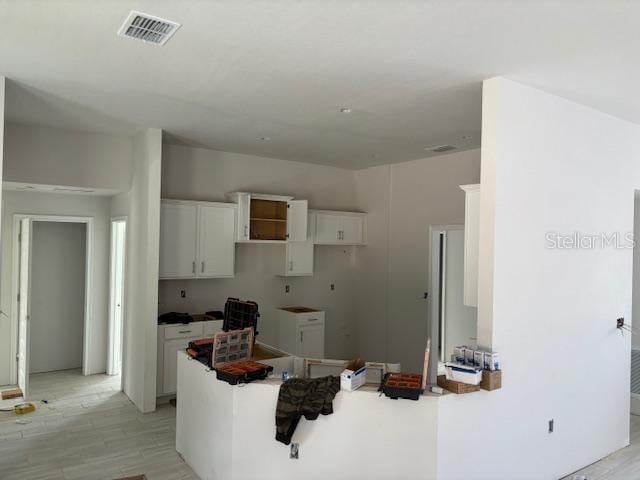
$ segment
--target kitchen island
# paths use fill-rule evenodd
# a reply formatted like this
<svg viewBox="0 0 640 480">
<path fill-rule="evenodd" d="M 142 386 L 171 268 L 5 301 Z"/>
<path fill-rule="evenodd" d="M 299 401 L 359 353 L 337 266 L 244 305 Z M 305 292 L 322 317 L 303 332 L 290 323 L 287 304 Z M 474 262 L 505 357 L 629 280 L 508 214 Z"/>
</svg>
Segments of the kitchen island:
<svg viewBox="0 0 640 480">
<path fill-rule="evenodd" d="M 179 351 L 178 357 L 176 449 L 202 480 L 233 480 L 380 479 L 431 479 L 436 477 L 438 397 L 423 395 L 419 401 L 389 399 L 379 394 L 374 385 L 367 385 L 354 392 L 339 391 L 333 403 L 334 413 L 311 422 L 301 418 L 291 443 L 299 443 L 299 459 L 289 459 L 290 447 L 275 440 L 275 412 L 281 380 L 276 376 L 249 384 L 232 386 L 216 379 L 216 373 Z"/>
</svg>

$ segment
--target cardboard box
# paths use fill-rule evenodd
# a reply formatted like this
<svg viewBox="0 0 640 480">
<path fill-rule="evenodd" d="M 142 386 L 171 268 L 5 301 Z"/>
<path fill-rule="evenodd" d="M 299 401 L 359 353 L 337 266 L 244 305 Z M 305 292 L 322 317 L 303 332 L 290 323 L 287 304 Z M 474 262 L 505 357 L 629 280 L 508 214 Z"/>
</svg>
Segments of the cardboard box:
<svg viewBox="0 0 640 480">
<path fill-rule="evenodd" d="M 446 370 L 446 379 L 449 380 L 474 385 L 480 384 L 482 377 L 482 370 L 472 366 L 468 366 L 464 365 L 447 363 L 445 364 Z"/>
<path fill-rule="evenodd" d="M 484 368 L 484 356 L 485 352 L 479 350 L 475 350 L 477 351 L 474 351 L 474 360 L 473 365 L 476 367 L 481 369 Z"/>
<path fill-rule="evenodd" d="M 502 380 L 501 370 L 496 370 L 492 371 L 488 370 L 482 370 L 482 380 L 480 386 L 482 389 L 490 391 L 500 389 L 501 387 L 501 378 Z"/>
<path fill-rule="evenodd" d="M 475 352 L 472 348 L 467 348 L 465 351 L 465 365 L 473 366 L 474 364 L 474 360 Z"/>
<path fill-rule="evenodd" d="M 498 353 L 492 352 L 484 352 L 483 364 L 482 367 L 487 370 L 493 371 L 500 370 L 500 367 Z"/>
<path fill-rule="evenodd" d="M 366 383 L 366 366 L 364 366 L 359 369 L 354 371 L 355 370 L 346 369 L 341 373 L 340 380 L 341 390 L 345 390 L 350 392 L 355 390 L 359 388 Z"/>
<path fill-rule="evenodd" d="M 465 363 L 465 356 L 467 347 L 465 346 L 457 346 L 459 347 L 454 347 L 452 361 L 463 364 Z"/>
<path fill-rule="evenodd" d="M 441 375 L 437 377 L 437 384 L 442 388 L 450 392 L 457 394 L 461 394 L 475 392 L 480 390 L 480 385 L 471 385 L 455 381 L 447 380 L 445 375 Z"/>
</svg>

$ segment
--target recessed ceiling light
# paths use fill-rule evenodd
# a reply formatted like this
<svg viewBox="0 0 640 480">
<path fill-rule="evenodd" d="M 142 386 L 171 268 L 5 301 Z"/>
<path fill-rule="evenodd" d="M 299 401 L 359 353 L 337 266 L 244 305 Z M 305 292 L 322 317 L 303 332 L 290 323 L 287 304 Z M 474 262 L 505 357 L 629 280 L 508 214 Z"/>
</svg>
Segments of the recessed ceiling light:
<svg viewBox="0 0 640 480">
<path fill-rule="evenodd" d="M 352 109 L 349 107 L 342 107 L 339 109 L 340 113 L 342 113 L 347 114 L 352 113 Z"/>
<path fill-rule="evenodd" d="M 258 137 L 257 140 L 264 141 L 270 141 L 271 139 L 271 138 L 267 136 L 262 136 L 264 137 Z"/>
</svg>

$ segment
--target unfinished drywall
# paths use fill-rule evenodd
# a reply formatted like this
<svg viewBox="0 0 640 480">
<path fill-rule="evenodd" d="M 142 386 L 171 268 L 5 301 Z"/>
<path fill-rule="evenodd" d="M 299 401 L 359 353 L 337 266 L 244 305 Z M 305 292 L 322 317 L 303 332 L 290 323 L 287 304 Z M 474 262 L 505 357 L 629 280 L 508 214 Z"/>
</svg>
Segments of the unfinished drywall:
<svg viewBox="0 0 640 480">
<path fill-rule="evenodd" d="M 428 302 L 423 295 L 428 291 L 429 227 L 434 225 L 464 224 L 464 192 L 458 188 L 463 184 L 478 183 L 480 174 L 479 149 L 456 153 L 355 172 L 359 208 L 370 213 L 368 221 L 368 247 L 356 253 L 358 296 L 357 314 L 359 354 L 367 357 L 379 357 L 384 353 L 386 362 L 400 362 L 405 370 L 421 371 L 428 332 L 427 317 Z"/>
<path fill-rule="evenodd" d="M 4 175 L 5 181 L 102 189 L 114 192 L 128 191 L 130 187 L 132 167 L 132 139 L 126 136 L 93 133 L 70 130 L 30 126 L 8 122 L 6 128 Z"/>
<path fill-rule="evenodd" d="M 278 307 L 288 305 L 304 305 L 326 310 L 326 356 L 338 358 L 349 358 L 356 350 L 354 323 L 356 305 L 353 271 L 354 251 L 360 247 L 315 246 L 314 273 L 312 277 L 277 277 L 277 256 L 283 245 L 256 245 L 238 244 L 236 248 L 236 276 L 232 279 L 186 280 L 164 280 L 159 283 L 160 312 L 175 311 L 199 312 L 223 309 L 226 298 L 232 296 L 256 301 L 260 305 L 259 339 L 268 342 L 275 342 L 274 310 Z M 188 199 L 210 201 L 227 201 L 224 194 L 235 191 L 244 191 L 288 195 L 308 200 L 310 208 L 342 210 L 355 210 L 355 198 L 353 172 L 337 168 L 208 150 L 166 145 L 163 153 L 162 198 Z M 185 290 L 186 298 L 180 298 L 180 290 Z M 290 285 L 290 293 L 285 293 L 285 285 Z"/>
<path fill-rule="evenodd" d="M 32 228 L 31 286 L 30 299 L 31 310 L 30 321 L 30 357 L 29 361 L 30 373 L 35 373 L 78 368 L 82 367 L 85 305 L 86 237 L 86 225 L 82 223 L 49 222 L 35 221 Z"/>
<path fill-rule="evenodd" d="M 107 333 L 108 329 L 109 267 L 108 263 L 109 253 L 109 215 L 110 203 L 107 197 L 79 195 L 3 191 L 2 220 L 1 228 L 2 248 L 0 286 L 0 309 L 8 314 L 7 323 L 13 317 L 12 308 L 12 277 L 13 261 L 12 254 L 14 237 L 13 232 L 14 214 L 23 214 L 92 217 L 94 230 L 93 266 L 91 281 L 93 287 L 90 292 L 92 305 L 88 343 L 88 363 L 86 367 L 89 374 L 106 372 Z M 15 363 L 12 359 L 12 352 L 16 352 L 12 345 L 12 339 L 16 340 L 17 330 L 12 330 L 8 336 L 0 336 L 0 378 L 10 380 L 4 383 L 15 383 Z"/>
<path fill-rule="evenodd" d="M 480 314 L 479 323 L 491 326 L 491 345 L 500 353 L 503 372 L 502 390 L 444 398 L 439 406 L 438 478 L 455 479 L 471 476 L 477 479 L 558 479 L 629 444 L 629 391 L 630 337 L 615 329 L 617 317 L 631 318 L 633 253 L 626 235 L 633 231 L 634 190 L 640 186 L 640 126 L 502 78 L 486 81 L 483 112 L 495 125 L 483 133 L 483 143 L 494 147 L 482 154 L 482 196 L 496 199 L 492 202 L 481 201 L 482 218 L 493 217 L 493 244 L 480 240 L 480 255 L 493 261 L 479 264 L 479 284 L 491 283 L 492 289 L 480 290 L 479 301 L 491 305 L 492 319 Z M 563 248 L 549 240 L 548 234 L 574 235 L 574 231 L 588 240 L 579 247 L 572 246 L 568 239 Z M 491 442 L 489 449 L 469 449 L 459 455 L 460 437 L 472 446 Z M 603 234 L 619 239 L 619 246 L 601 243 Z M 548 433 L 548 421 L 554 419 L 554 433 Z"/>
<path fill-rule="evenodd" d="M 132 189 L 111 199 L 109 207 L 113 215 L 128 217 L 127 237 L 127 265 L 126 280 L 123 361 L 123 379 L 124 391 L 142 412 L 149 412 L 155 409 L 157 350 L 158 276 L 159 242 L 160 193 L 162 153 L 162 131 L 157 129 L 147 129 L 134 138 Z"/>
</svg>

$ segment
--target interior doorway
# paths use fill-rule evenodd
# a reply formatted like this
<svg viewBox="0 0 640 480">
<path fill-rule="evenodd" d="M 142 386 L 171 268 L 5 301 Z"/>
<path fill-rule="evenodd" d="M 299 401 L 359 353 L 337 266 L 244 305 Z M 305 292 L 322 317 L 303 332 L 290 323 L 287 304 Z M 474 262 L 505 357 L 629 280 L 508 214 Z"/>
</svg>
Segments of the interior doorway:
<svg viewBox="0 0 640 480">
<path fill-rule="evenodd" d="M 127 220 L 123 217 L 112 219 L 111 224 L 110 276 L 109 343 L 109 353 L 107 365 L 107 375 L 122 375 L 124 334 L 126 259 L 126 234 Z"/>
<path fill-rule="evenodd" d="M 36 215 L 15 215 L 13 225 L 13 260 L 12 330 L 15 334 L 12 344 L 16 357 L 15 382 L 22 391 L 25 398 L 29 395 L 29 374 L 62 370 L 81 369 L 85 376 L 88 370 L 88 345 L 91 309 L 89 293 L 91 288 L 91 260 L 93 223 L 91 218 Z"/>
<path fill-rule="evenodd" d="M 433 354 L 430 358 L 432 367 L 431 374 L 435 374 L 438 364 L 449 361 L 455 346 L 464 345 L 476 347 L 477 339 L 477 308 L 464 306 L 464 225 L 445 225 L 430 227 L 430 297 L 429 308 L 430 328 Z"/>
</svg>

